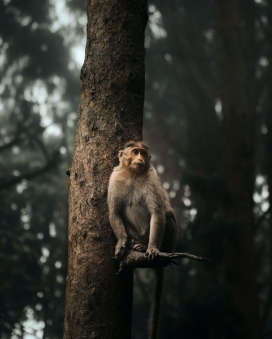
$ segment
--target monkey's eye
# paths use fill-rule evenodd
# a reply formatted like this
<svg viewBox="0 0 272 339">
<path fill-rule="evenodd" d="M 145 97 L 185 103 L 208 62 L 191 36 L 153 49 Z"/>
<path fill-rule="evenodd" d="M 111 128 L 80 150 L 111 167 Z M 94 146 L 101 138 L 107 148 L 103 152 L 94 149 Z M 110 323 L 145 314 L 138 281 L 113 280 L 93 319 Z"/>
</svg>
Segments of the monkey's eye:
<svg viewBox="0 0 272 339">
<path fill-rule="evenodd" d="M 138 150 L 134 149 L 136 150 L 133 150 L 133 154 L 137 155 L 139 153 Z"/>
<path fill-rule="evenodd" d="M 139 153 L 143 156 L 146 156 L 147 155 L 146 151 L 142 151 Z"/>
</svg>

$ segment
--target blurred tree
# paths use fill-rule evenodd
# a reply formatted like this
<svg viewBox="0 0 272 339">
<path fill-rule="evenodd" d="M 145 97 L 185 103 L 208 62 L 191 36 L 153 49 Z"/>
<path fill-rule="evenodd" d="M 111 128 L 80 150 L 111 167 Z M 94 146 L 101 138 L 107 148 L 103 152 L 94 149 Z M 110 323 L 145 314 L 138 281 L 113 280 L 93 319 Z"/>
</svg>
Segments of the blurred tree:
<svg viewBox="0 0 272 339">
<path fill-rule="evenodd" d="M 217 75 L 219 87 L 219 95 L 222 101 L 223 109 L 222 139 L 223 165 L 223 175 L 226 188 L 223 204 L 226 217 L 237 225 L 240 230 L 236 242 L 226 238 L 224 242 L 225 254 L 225 278 L 230 289 L 233 308 L 241 318 L 239 325 L 244 332 L 245 338 L 259 338 L 260 334 L 257 287 L 256 282 L 256 253 L 254 241 L 254 223 L 253 208 L 254 176 L 255 172 L 254 165 L 254 131 L 253 127 L 254 115 L 254 103 L 252 87 L 252 82 L 249 76 L 246 54 L 246 42 L 239 11 L 239 2 L 235 0 L 224 1 L 220 0 L 214 0 L 215 20 L 215 56 Z"/>
</svg>

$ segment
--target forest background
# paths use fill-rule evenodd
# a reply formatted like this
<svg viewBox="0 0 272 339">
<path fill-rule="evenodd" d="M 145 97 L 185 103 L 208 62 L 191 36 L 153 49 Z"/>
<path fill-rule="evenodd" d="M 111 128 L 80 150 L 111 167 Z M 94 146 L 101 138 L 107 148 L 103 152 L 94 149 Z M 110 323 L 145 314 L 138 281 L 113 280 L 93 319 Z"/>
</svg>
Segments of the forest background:
<svg viewBox="0 0 272 339">
<path fill-rule="evenodd" d="M 79 77 L 84 58 L 86 17 L 83 0 L 24 0 L 1 0 L 0 6 L 0 225 L 1 280 L 0 285 L 0 339 L 34 338 L 57 339 L 62 338 L 67 249 L 67 199 L 68 181 L 65 171 L 71 164 L 79 98 Z M 238 244 L 242 232 L 240 224 L 227 219 L 224 214 L 225 181 L 222 168 L 224 146 L 221 141 L 224 137 L 222 104 L 218 90 L 214 42 L 215 14 L 212 0 L 179 0 L 155 0 L 148 3 L 149 20 L 146 30 L 146 85 L 144 111 L 144 141 L 150 145 L 153 162 L 170 197 L 180 223 L 176 250 L 212 258 L 212 263 L 198 263 L 183 259 L 178 267 L 169 267 L 161 326 L 161 338 L 242 338 L 244 334 L 233 302 L 234 297 L 226 273 L 226 243 Z M 251 267 L 257 283 L 262 338 L 272 337 L 272 245 L 272 218 L 270 213 L 272 176 L 272 3 L 264 0 L 240 0 L 242 24 L 245 34 L 247 60 L 254 112 L 254 170 L 255 184 L 252 191 L 254 220 L 254 239 L 257 268 Z M 151 293 L 153 277 L 149 270 L 136 270 L 133 315 L 133 338 L 144 338 Z M 233 125 L 233 138 L 239 140 L 240 126 Z M 234 262 L 240 259 L 234 256 Z"/>
</svg>

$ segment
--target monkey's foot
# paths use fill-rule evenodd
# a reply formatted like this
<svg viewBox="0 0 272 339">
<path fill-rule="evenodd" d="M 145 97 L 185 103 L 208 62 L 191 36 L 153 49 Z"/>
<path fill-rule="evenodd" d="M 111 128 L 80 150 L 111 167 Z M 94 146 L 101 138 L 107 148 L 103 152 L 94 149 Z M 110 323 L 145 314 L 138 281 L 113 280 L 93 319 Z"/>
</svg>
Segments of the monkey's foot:
<svg viewBox="0 0 272 339">
<path fill-rule="evenodd" d="M 133 245 L 132 249 L 135 251 L 142 252 L 146 252 L 147 248 L 147 246 L 143 244 L 139 243 L 137 243 Z"/>
<path fill-rule="evenodd" d="M 148 247 L 144 244 L 138 242 L 134 242 L 136 241 L 132 239 L 129 242 L 129 248 L 132 250 L 140 252 L 146 252 L 147 248 Z"/>
</svg>

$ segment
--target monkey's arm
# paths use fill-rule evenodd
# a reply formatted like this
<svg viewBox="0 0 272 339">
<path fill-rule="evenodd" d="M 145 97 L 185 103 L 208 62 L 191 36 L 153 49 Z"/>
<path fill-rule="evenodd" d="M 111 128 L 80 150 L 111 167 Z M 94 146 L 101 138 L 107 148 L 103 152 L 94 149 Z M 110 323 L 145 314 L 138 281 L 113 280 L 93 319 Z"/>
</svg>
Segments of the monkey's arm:
<svg viewBox="0 0 272 339">
<path fill-rule="evenodd" d="M 122 218 L 122 208 L 123 204 L 122 199 L 123 194 L 122 193 L 122 188 L 116 179 L 119 172 L 116 170 L 114 170 L 110 178 L 109 182 L 108 191 L 108 195 L 107 199 L 109 214 L 109 221 L 117 239 L 117 243 L 115 251 L 115 256 L 119 258 L 123 255 L 127 246 L 127 235 L 125 227 Z"/>
<path fill-rule="evenodd" d="M 110 223 L 114 233 L 117 239 L 117 243 L 115 249 L 115 258 L 122 257 L 127 247 L 127 233 L 121 217 L 120 216 L 115 210 L 110 210 L 109 217 Z"/>
<path fill-rule="evenodd" d="M 158 255 L 162 242 L 164 234 L 165 226 L 165 199 L 163 193 L 162 186 L 160 182 L 156 172 L 154 168 L 150 169 L 147 187 L 148 189 L 148 194 L 146 199 L 146 203 L 151 216 L 150 221 L 150 230 L 148 248 L 146 254 L 150 260 L 154 258 L 154 257 Z"/>
<path fill-rule="evenodd" d="M 150 228 L 150 232 L 148 248 L 146 254 L 149 258 L 153 258 L 158 255 L 160 247 L 161 246 L 165 228 L 165 216 L 162 209 L 157 208 L 151 212 Z"/>
</svg>

